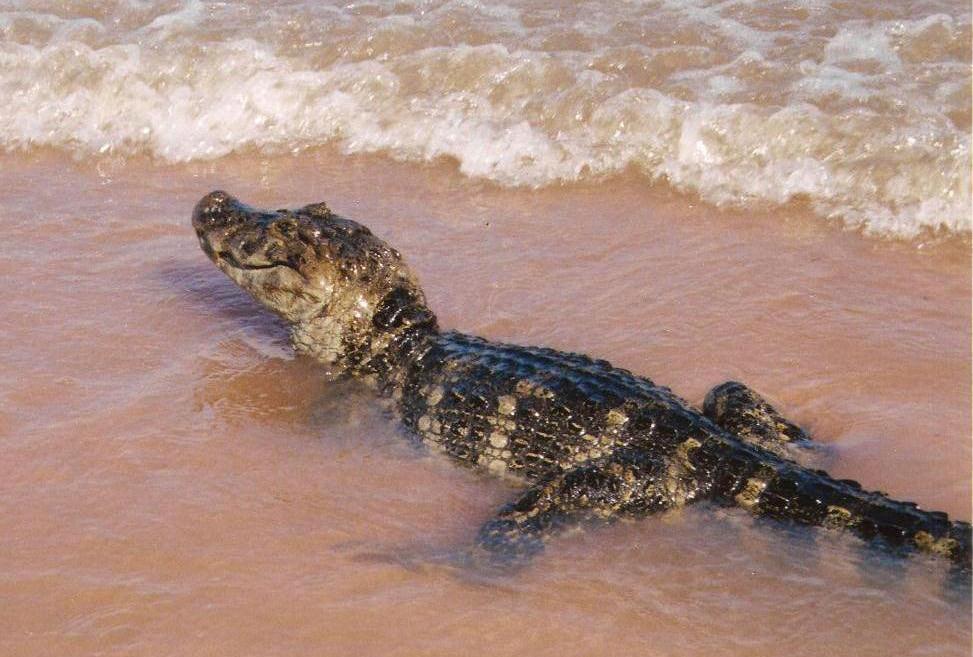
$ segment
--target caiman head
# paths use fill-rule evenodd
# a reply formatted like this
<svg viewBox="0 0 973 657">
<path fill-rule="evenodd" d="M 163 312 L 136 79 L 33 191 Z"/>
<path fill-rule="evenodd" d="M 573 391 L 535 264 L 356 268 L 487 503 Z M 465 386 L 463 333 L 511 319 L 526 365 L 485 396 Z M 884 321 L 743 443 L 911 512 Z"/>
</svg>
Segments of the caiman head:
<svg viewBox="0 0 973 657">
<path fill-rule="evenodd" d="M 397 251 L 371 233 L 367 227 L 334 214 L 323 202 L 292 210 L 261 211 L 245 205 L 223 191 L 214 191 L 198 201 L 191 220 L 204 252 L 226 274 L 262 304 L 291 323 L 295 348 L 329 363 L 351 370 L 386 350 L 395 335 L 413 325 L 435 330 L 435 318 L 425 305 L 425 298 L 414 276 Z"/>
</svg>

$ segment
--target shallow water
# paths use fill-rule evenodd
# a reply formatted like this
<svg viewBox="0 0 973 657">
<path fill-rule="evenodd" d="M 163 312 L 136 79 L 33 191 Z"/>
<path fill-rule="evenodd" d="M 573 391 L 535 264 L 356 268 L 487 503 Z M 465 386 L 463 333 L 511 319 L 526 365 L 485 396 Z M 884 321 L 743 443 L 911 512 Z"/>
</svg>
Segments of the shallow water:
<svg viewBox="0 0 973 657">
<path fill-rule="evenodd" d="M 499 339 L 587 352 L 651 377 L 694 402 L 725 378 L 744 380 L 765 393 L 825 447 L 818 459 L 831 473 L 970 520 L 970 241 L 960 236 L 925 244 L 867 238 L 816 222 L 807 207 L 792 205 L 773 213 L 719 211 L 660 187 L 648 188 L 637 173 L 594 184 L 523 191 L 472 181 L 447 166 L 416 166 L 318 149 L 299 157 L 231 156 L 214 162 L 165 165 L 135 158 L 76 163 L 52 152 L 0 157 L 0 272 L 6 283 L 0 319 L 0 536 L 0 653 L 21 655 L 416 654 L 968 655 L 971 634 L 969 589 L 951 587 L 943 565 L 920 558 L 895 562 L 843 537 L 755 522 L 742 514 L 706 508 L 561 536 L 529 568 L 513 577 L 485 581 L 442 564 L 442 557 L 471 543 L 478 526 L 516 493 L 511 486 L 416 451 L 361 391 L 329 384 L 314 364 L 292 357 L 283 328 L 219 273 L 200 251 L 187 221 L 194 201 L 213 188 L 224 188 L 255 204 L 276 207 L 324 200 L 391 241 L 417 270 L 442 325 Z"/>
</svg>

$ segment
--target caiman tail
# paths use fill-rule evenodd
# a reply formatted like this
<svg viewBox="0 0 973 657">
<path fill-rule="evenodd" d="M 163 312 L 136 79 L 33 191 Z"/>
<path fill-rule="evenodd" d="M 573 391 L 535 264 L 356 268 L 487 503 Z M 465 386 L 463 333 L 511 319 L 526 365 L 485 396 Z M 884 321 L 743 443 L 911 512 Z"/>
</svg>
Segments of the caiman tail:
<svg viewBox="0 0 973 657">
<path fill-rule="evenodd" d="M 971 524 L 950 520 L 946 513 L 922 510 L 914 503 L 893 500 L 883 493 L 866 491 L 856 480 L 836 480 L 821 470 L 812 470 L 760 450 L 723 444 L 694 455 L 699 468 L 711 473 L 716 498 L 735 504 L 756 514 L 806 524 L 850 531 L 867 541 L 881 541 L 894 549 L 912 550 L 944 557 L 968 572 L 971 567 Z"/>
</svg>

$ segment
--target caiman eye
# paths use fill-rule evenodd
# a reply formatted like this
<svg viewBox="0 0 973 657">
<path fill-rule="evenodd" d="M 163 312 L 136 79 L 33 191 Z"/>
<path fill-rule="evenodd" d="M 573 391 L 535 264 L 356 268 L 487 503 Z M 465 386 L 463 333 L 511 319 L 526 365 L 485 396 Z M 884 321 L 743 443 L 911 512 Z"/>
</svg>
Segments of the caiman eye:
<svg viewBox="0 0 973 657">
<path fill-rule="evenodd" d="M 250 240 L 245 240 L 240 243 L 239 248 L 240 252 L 248 257 L 252 257 L 259 249 L 259 245 L 256 241 Z"/>
<path fill-rule="evenodd" d="M 267 259 L 273 262 L 278 263 L 287 262 L 287 251 L 285 247 L 279 243 L 275 243 L 268 246 L 265 251 L 265 255 Z"/>
<path fill-rule="evenodd" d="M 276 226 L 278 232 L 283 236 L 287 238 L 292 238 L 297 236 L 297 225 L 291 221 L 287 221 L 283 222 L 279 222 Z"/>
</svg>

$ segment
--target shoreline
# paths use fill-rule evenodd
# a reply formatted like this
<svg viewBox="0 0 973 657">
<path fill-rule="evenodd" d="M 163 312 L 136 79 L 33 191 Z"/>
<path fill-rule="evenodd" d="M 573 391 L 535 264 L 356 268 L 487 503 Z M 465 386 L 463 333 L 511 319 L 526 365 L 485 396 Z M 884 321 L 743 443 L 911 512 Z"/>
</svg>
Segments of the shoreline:
<svg viewBox="0 0 973 657">
<path fill-rule="evenodd" d="M 849 235 L 890 248 L 907 247 L 956 261 L 969 257 L 973 250 L 973 233 L 951 231 L 925 226 L 913 237 L 880 233 L 861 224 L 849 224 L 841 217 L 826 217 L 814 211 L 805 196 L 797 195 L 782 206 L 765 200 L 749 199 L 750 204 L 732 203 L 714 204 L 702 198 L 699 193 L 679 189 L 664 178 L 652 179 L 633 165 L 618 173 L 580 180 L 555 182 L 539 186 L 521 185 L 509 186 L 488 178 L 467 175 L 461 172 L 459 161 L 450 156 L 440 156 L 431 161 L 398 158 L 387 152 L 363 153 L 347 153 L 332 145 L 303 147 L 297 152 L 268 152 L 254 148 L 246 148 L 212 159 L 172 162 L 150 155 L 77 154 L 46 146 L 35 147 L 30 151 L 0 151 L 0 170 L 24 163 L 56 167 L 72 167 L 80 171 L 93 168 L 101 179 L 110 179 L 120 171 L 132 168 L 145 172 L 157 172 L 167 175 L 213 176 L 221 169 L 230 175 L 241 176 L 257 162 L 266 168 L 260 183 L 265 186 L 293 171 L 306 172 L 306 168 L 325 162 L 343 161 L 353 169 L 407 172 L 430 185 L 435 180 L 449 179 L 449 186 L 466 185 L 476 193 L 523 195 L 539 195 L 564 193 L 593 194 L 608 188 L 623 190 L 628 194 L 643 194 L 654 203 L 670 208 L 687 207 L 737 225 L 752 220 L 767 222 L 778 221 L 799 231 L 801 224 L 831 232 Z"/>
</svg>

